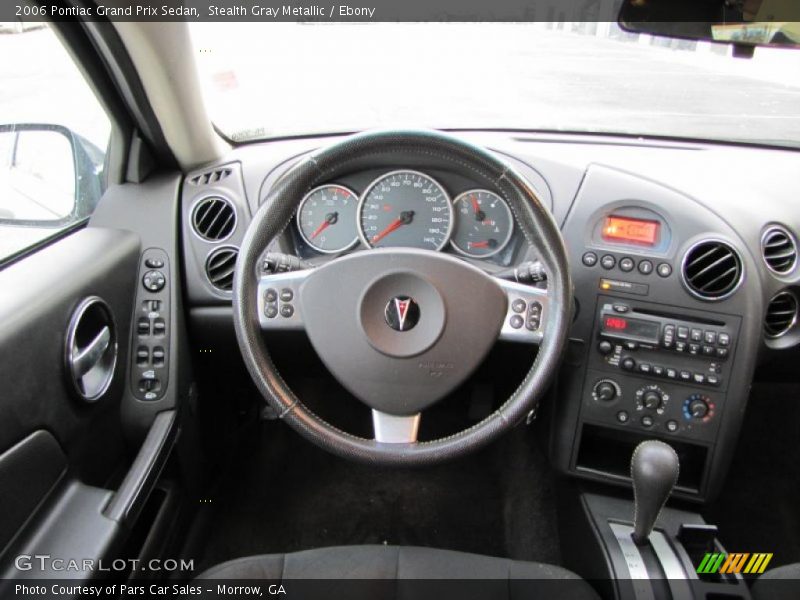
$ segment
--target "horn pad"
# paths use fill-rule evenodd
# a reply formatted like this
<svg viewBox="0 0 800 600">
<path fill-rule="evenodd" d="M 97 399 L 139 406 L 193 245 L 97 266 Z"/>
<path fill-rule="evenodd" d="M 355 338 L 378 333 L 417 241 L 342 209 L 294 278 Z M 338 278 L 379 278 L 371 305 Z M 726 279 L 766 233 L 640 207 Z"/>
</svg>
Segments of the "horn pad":
<svg viewBox="0 0 800 600">
<path fill-rule="evenodd" d="M 394 415 L 410 415 L 425 409 L 455 389 L 480 365 L 498 337 L 507 309 L 506 294 L 492 278 L 477 268 L 452 256 L 423 250 L 394 248 L 359 252 L 333 261 L 313 271 L 300 287 L 299 298 L 303 319 L 312 344 L 326 366 L 342 385 L 371 408 Z"/>
</svg>

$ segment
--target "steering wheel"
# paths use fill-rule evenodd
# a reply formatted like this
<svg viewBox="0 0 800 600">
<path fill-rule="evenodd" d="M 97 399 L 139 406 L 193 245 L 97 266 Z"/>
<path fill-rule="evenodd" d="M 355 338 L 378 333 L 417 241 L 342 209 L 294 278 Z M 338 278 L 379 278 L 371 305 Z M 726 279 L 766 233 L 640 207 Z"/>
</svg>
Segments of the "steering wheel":
<svg viewBox="0 0 800 600">
<path fill-rule="evenodd" d="M 277 182 L 255 215 L 242 242 L 234 276 L 233 301 L 235 332 L 245 363 L 260 393 L 295 430 L 322 448 L 343 457 L 381 465 L 432 464 L 480 448 L 523 420 L 539 401 L 556 372 L 565 343 L 572 310 L 572 288 L 565 248 L 557 225 L 530 185 L 518 173 L 487 151 L 448 135 L 425 131 L 359 133 L 303 158 Z M 312 269 L 261 275 L 259 260 L 266 248 L 285 229 L 306 192 L 351 170 L 356 161 L 398 155 L 441 162 L 504 195 L 520 230 L 536 249 L 547 274 L 547 290 L 499 279 L 452 255 L 411 248 L 385 248 L 351 253 Z M 422 411 L 450 393 L 478 367 L 498 338 L 539 345 L 535 360 L 520 386 L 495 412 L 477 424 L 454 435 L 430 441 L 416 440 Z M 304 329 L 317 353 L 334 377 L 355 397 L 372 409 L 374 440 L 347 434 L 318 417 L 291 391 L 273 365 L 262 331 L 272 329 Z"/>
</svg>

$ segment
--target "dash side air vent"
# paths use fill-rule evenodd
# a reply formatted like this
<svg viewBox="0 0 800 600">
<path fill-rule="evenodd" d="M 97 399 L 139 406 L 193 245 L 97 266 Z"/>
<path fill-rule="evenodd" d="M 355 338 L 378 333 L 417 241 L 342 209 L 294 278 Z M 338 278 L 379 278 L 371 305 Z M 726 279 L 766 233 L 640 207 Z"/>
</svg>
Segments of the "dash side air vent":
<svg viewBox="0 0 800 600">
<path fill-rule="evenodd" d="M 195 231 L 202 239 L 213 242 L 217 242 L 225 239 L 232 234 L 236 224 L 236 213 L 232 204 L 228 200 L 215 196 L 201 199 L 196 205 L 192 214 L 192 225 Z"/>
<path fill-rule="evenodd" d="M 209 171 L 195 176 L 189 179 L 190 183 L 195 186 L 207 185 L 218 182 L 228 177 L 232 174 L 232 168 L 223 168 Z"/>
<path fill-rule="evenodd" d="M 721 300 L 734 292 L 742 280 L 743 270 L 741 258 L 731 246 L 724 242 L 713 240 L 706 240 L 696 244 L 689 249 L 684 257 L 682 268 L 682 274 L 684 282 L 689 291 L 699 298 L 706 300 Z"/>
<path fill-rule="evenodd" d="M 238 254 L 238 249 L 231 247 L 220 248 L 211 253 L 206 261 L 206 274 L 210 283 L 219 290 L 227 292 L 232 290 L 233 280 L 235 267 Z"/>
<path fill-rule="evenodd" d="M 764 330 L 767 336 L 771 338 L 777 338 L 782 336 L 788 332 L 795 324 L 798 318 L 798 301 L 796 296 L 792 293 L 788 291 L 782 291 L 777 294 L 771 299 L 767 308 L 766 316 L 764 324 Z"/>
<path fill-rule="evenodd" d="M 793 238 L 785 229 L 778 227 L 773 227 L 766 232 L 762 238 L 761 247 L 763 258 L 769 269 L 775 273 L 783 275 L 787 274 L 793 270 L 797 261 L 797 249 L 796 244 Z"/>
</svg>

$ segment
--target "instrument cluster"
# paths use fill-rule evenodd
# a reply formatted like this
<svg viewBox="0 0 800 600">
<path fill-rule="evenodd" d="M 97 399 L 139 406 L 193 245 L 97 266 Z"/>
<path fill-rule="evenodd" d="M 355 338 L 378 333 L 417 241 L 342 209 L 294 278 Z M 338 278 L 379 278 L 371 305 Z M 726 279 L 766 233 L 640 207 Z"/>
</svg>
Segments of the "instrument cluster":
<svg viewBox="0 0 800 600">
<path fill-rule="evenodd" d="M 514 221 L 509 206 L 501 196 L 488 189 L 468 186 L 453 197 L 444 185 L 426 173 L 408 169 L 384 172 L 367 184 L 360 194 L 344 183 L 329 183 L 313 189 L 302 199 L 296 214 L 296 230 L 304 246 L 318 254 L 340 254 L 360 246 L 364 248 L 409 247 L 438 251 L 449 250 L 470 258 L 485 259 L 496 257 L 508 248 L 514 234 Z"/>
</svg>

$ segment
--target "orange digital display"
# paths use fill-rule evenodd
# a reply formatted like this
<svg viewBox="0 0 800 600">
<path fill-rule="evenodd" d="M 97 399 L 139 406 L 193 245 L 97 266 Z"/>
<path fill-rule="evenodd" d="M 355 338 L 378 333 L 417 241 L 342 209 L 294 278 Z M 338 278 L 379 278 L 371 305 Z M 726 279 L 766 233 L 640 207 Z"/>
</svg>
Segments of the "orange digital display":
<svg viewBox="0 0 800 600">
<path fill-rule="evenodd" d="M 605 240 L 632 243 L 641 245 L 654 246 L 658 239 L 659 223 L 656 221 L 628 218 L 629 217 L 609 216 L 605 218 L 602 229 L 602 236 Z"/>
</svg>

